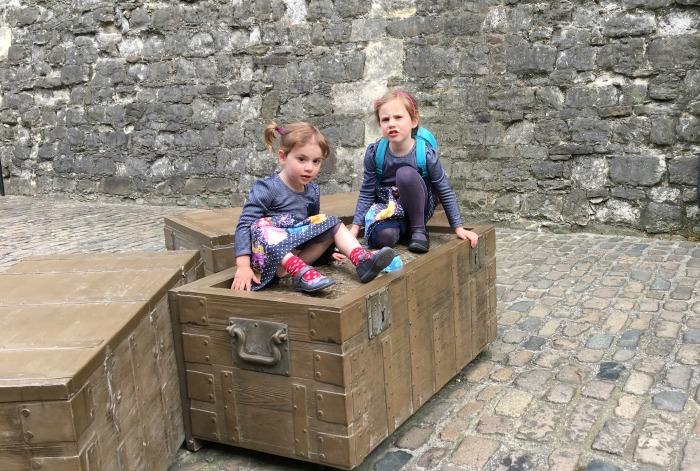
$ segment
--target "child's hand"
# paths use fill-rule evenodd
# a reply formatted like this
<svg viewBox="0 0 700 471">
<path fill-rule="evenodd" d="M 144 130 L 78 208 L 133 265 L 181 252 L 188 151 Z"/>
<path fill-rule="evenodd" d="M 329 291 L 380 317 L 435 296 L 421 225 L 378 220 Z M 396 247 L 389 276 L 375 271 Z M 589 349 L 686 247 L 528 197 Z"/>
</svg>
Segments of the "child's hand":
<svg viewBox="0 0 700 471">
<path fill-rule="evenodd" d="M 336 249 L 332 254 L 331 258 L 335 261 L 341 262 L 346 259 L 346 256 L 344 255 Z"/>
<path fill-rule="evenodd" d="M 249 266 L 245 266 L 237 268 L 231 287 L 232 290 L 240 290 L 251 291 L 251 281 L 254 281 L 256 283 L 260 283 L 259 277 L 255 273 Z"/>
<path fill-rule="evenodd" d="M 459 228 L 455 228 L 455 233 L 459 239 L 465 240 L 468 239 L 470 240 L 470 244 L 472 248 L 476 248 L 479 236 L 475 232 L 467 230 L 462 227 L 457 227 Z"/>
</svg>

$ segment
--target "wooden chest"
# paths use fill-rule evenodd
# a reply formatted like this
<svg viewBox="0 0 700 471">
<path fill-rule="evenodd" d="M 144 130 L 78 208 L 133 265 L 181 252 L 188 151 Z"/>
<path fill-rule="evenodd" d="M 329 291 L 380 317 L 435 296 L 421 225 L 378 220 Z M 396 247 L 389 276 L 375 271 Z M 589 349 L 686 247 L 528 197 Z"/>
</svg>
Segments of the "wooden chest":
<svg viewBox="0 0 700 471">
<path fill-rule="evenodd" d="M 335 277 L 339 282 L 323 295 L 311 296 L 293 292 L 286 283 L 256 293 L 229 290 L 235 269 L 229 269 L 173 290 L 181 332 L 179 348 L 181 373 L 186 380 L 187 397 L 183 401 L 188 448 L 198 449 L 201 440 L 223 443 L 347 469 L 358 466 L 369 453 L 474 358 L 496 336 L 495 231 L 490 225 L 473 228 L 482 237 L 476 250 L 451 235 L 432 233 L 430 253 L 419 256 L 403 250 L 404 269 L 383 275 L 365 285 L 358 283 L 351 263 L 322 268 L 323 273 Z"/>
<path fill-rule="evenodd" d="M 178 382 L 167 290 L 183 283 L 193 281 L 203 273 L 198 251 L 160 253 L 98 254 L 61 255 L 30 258 L 11 267 L 0 275 L 0 460 L 0 470 L 7 471 L 37 469 L 68 471 L 167 469 L 184 439 L 180 386 Z"/>
</svg>

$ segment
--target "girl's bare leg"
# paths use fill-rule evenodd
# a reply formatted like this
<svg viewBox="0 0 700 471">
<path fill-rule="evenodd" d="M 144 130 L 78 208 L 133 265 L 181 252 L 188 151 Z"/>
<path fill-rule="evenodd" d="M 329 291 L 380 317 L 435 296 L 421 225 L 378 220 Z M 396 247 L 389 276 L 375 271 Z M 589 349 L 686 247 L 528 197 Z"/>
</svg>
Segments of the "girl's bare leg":
<svg viewBox="0 0 700 471">
<path fill-rule="evenodd" d="M 352 250 L 361 245 L 345 225 L 340 223 L 333 237 L 308 246 L 300 251 L 294 251 L 294 253 L 289 253 L 284 256 L 280 265 L 277 269 L 277 275 L 282 276 L 287 273 L 283 267 L 285 262 L 293 255 L 298 255 L 306 264 L 311 264 L 317 260 L 328 248 L 334 242 L 341 253 L 347 256 Z"/>
<path fill-rule="evenodd" d="M 341 224 L 336 232 L 334 236 L 334 240 L 336 245 L 341 253 L 347 256 L 351 253 L 353 249 L 361 246 L 356 237 L 352 235 L 348 228 L 343 224 Z"/>
<path fill-rule="evenodd" d="M 334 241 L 332 238 L 327 238 L 329 239 L 308 246 L 299 252 L 298 256 L 306 263 L 310 265 L 316 261 L 328 248 Z"/>
<path fill-rule="evenodd" d="M 300 251 L 296 250 L 285 255 L 282 260 L 281 263 L 276 272 L 278 276 L 283 276 L 287 273 L 284 267 L 285 262 L 293 255 L 299 256 L 306 264 L 311 265 L 324 253 L 333 242 L 333 238 L 327 238 L 329 239 L 308 246 Z"/>
</svg>

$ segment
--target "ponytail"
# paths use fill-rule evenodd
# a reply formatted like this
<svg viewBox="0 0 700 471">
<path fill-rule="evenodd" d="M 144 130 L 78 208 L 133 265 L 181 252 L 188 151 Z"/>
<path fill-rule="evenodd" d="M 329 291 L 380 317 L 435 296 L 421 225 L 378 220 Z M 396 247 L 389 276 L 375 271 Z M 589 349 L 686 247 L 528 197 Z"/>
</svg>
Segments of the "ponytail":
<svg viewBox="0 0 700 471">
<path fill-rule="evenodd" d="M 330 147 L 326 138 L 316 127 L 306 122 L 296 122 L 288 124 L 283 127 L 279 125 L 275 121 L 271 121 L 265 128 L 263 132 L 263 141 L 270 152 L 274 152 L 273 147 L 276 138 L 279 138 L 279 147 L 286 155 L 297 145 L 304 145 L 313 139 L 320 146 L 324 160 L 330 153 Z"/>
</svg>

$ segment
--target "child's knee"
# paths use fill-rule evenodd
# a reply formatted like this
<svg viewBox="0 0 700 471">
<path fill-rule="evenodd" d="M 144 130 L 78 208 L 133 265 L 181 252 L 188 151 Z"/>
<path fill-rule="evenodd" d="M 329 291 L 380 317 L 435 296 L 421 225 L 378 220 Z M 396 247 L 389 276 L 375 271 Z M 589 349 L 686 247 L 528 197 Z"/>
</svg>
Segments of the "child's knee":
<svg viewBox="0 0 700 471">
<path fill-rule="evenodd" d="M 415 181 L 422 178 L 416 169 L 410 166 L 406 165 L 399 168 L 396 172 L 396 179 L 397 183 L 401 183 L 405 182 L 407 183 Z"/>
<path fill-rule="evenodd" d="M 398 242 L 400 235 L 400 230 L 397 228 L 384 228 L 376 231 L 373 238 L 372 243 L 372 248 L 393 247 Z"/>
</svg>

